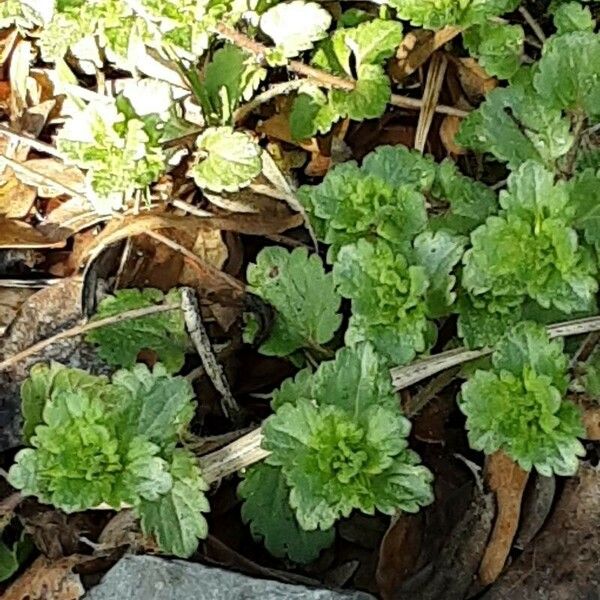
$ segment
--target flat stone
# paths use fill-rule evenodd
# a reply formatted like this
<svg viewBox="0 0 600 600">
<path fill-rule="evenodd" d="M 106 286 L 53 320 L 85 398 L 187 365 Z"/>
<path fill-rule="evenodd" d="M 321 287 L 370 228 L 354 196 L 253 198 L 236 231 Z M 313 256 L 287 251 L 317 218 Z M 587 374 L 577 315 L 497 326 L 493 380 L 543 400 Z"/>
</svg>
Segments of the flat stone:
<svg viewBox="0 0 600 600">
<path fill-rule="evenodd" d="M 101 583 L 86 594 L 85 600 L 278 600 L 375 600 L 373 596 L 360 592 L 352 592 L 348 593 L 288 584 L 270 580 L 256 579 L 227 570 L 179 560 L 168 560 L 151 556 L 136 556 L 130 555 L 123 558 L 106 574 Z"/>
</svg>

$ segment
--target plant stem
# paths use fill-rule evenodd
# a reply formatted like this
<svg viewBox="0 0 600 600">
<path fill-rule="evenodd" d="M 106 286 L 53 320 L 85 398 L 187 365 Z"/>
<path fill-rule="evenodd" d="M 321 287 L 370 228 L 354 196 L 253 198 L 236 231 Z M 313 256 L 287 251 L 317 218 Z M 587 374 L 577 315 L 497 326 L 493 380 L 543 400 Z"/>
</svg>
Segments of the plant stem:
<svg viewBox="0 0 600 600">
<path fill-rule="evenodd" d="M 353 91 L 357 82 L 328 73 L 305 64 L 297 60 L 289 60 L 286 66 L 289 71 L 313 80 L 324 87 Z M 218 24 L 213 31 L 219 35 L 239 47 L 251 53 L 262 63 L 265 59 L 269 48 L 238 31 L 224 24 Z M 423 100 L 392 94 L 390 100 L 391 105 L 412 110 L 420 110 L 424 105 Z M 462 117 L 468 115 L 467 111 L 444 105 L 438 105 L 435 112 Z"/>
<path fill-rule="evenodd" d="M 177 310 L 181 308 L 179 304 L 161 304 L 159 305 L 126 311 L 100 320 L 78 325 L 40 341 L 26 349 L 0 362 L 0 371 L 4 371 L 16 363 L 22 360 L 38 353 L 44 349 L 60 340 L 81 335 L 87 332 L 130 319 L 135 319 L 159 313 L 173 310 Z"/>
</svg>

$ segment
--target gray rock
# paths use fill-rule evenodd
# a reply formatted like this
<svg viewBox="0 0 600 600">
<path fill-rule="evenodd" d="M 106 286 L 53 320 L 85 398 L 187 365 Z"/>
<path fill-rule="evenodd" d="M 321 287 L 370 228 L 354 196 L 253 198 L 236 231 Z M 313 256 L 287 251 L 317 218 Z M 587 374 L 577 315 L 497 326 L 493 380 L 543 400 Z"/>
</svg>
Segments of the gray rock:
<svg viewBox="0 0 600 600">
<path fill-rule="evenodd" d="M 287 584 L 269 580 L 256 579 L 226 570 L 178 560 L 171 561 L 151 556 L 126 556 L 117 563 L 105 576 L 100 584 L 88 592 L 84 600 L 282 600 L 375 600 L 373 596 L 360 592 L 344 593 L 327 590 Z"/>
</svg>

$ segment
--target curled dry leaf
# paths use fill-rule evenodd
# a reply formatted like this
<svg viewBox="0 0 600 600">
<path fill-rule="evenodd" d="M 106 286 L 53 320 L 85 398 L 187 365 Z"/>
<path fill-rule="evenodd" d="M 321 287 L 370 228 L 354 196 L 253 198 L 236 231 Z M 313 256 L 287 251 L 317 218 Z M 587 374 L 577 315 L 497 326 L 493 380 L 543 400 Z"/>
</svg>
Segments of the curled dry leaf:
<svg viewBox="0 0 600 600">
<path fill-rule="evenodd" d="M 26 288 L 0 288 L 0 334 L 1 336 L 15 316 L 20 307 L 34 292 L 33 290 Z"/>
<path fill-rule="evenodd" d="M 423 533 L 423 518 L 421 513 L 414 514 L 400 513 L 392 522 L 381 543 L 376 574 L 377 584 L 383 599 L 394 598 L 394 592 L 400 585 L 414 570 L 417 565 L 421 548 Z"/>
<path fill-rule="evenodd" d="M 583 414 L 583 420 L 586 431 L 586 439 L 594 441 L 600 441 L 600 407 L 596 406 L 594 407 L 588 407 Z"/>
<path fill-rule="evenodd" d="M 480 600 L 504 600 L 511 599 L 528 600 L 549 599 L 556 600 L 597 599 L 600 588 L 600 572 L 598 568 L 600 552 L 600 470 L 585 463 L 580 466 L 577 475 L 566 480 L 565 486 L 548 522 L 544 529 L 486 594 Z"/>
<path fill-rule="evenodd" d="M 516 548 L 523 549 L 528 546 L 541 529 L 551 511 L 556 491 L 556 481 L 554 476 L 548 477 L 543 476 L 536 473 L 529 483 L 525 491 L 519 528 L 516 535 L 514 545 Z"/>
<path fill-rule="evenodd" d="M 459 59 L 452 59 L 456 67 L 459 80 L 464 91 L 470 101 L 475 102 L 497 87 L 499 83 L 497 79 L 489 76 L 474 58 L 461 58 Z"/>
<path fill-rule="evenodd" d="M 45 198 L 51 198 L 62 194 L 62 191 L 52 186 L 52 182 L 58 183 L 65 187 L 73 190 L 82 195 L 85 193 L 85 177 L 82 171 L 78 168 L 74 166 L 67 166 L 61 161 L 55 158 L 29 159 L 23 164 L 34 173 L 48 180 L 46 185 L 37 186 L 37 192 L 40 197 Z M 19 173 L 18 178 L 23 182 L 30 185 L 36 185 L 37 182 L 31 181 L 25 173 Z"/>
<path fill-rule="evenodd" d="M 1 178 L 0 185 L 0 214 L 9 219 L 20 219 L 27 216 L 32 207 L 36 197 L 36 190 L 32 187 L 19 180 L 12 169 L 6 168 Z"/>
<path fill-rule="evenodd" d="M 458 144 L 455 139 L 463 120 L 459 117 L 451 115 L 448 115 L 444 117 L 439 129 L 439 133 L 442 143 L 449 154 L 457 156 L 466 154 L 467 150 Z"/>
<path fill-rule="evenodd" d="M 390 73 L 395 82 L 399 82 L 403 80 L 424 64 L 434 52 L 461 33 L 462 29 L 458 27 L 450 26 L 434 32 L 432 31 L 420 29 L 409 32 L 404 38 L 401 44 L 397 49 L 395 61 L 391 62 Z"/>
<path fill-rule="evenodd" d="M 503 452 L 499 451 L 487 457 L 485 469 L 486 480 L 490 489 L 496 494 L 497 514 L 493 530 L 480 566 L 479 575 L 482 584 L 487 585 L 494 582 L 498 577 L 503 569 L 511 548 L 513 540 L 517 530 L 521 509 L 521 502 L 529 474 L 522 469 Z"/>
<path fill-rule="evenodd" d="M 42 556 L 35 560 L 31 567 L 20 576 L 6 591 L 3 596 L 3 600 L 77 600 L 83 596 L 85 590 L 78 575 L 72 571 L 78 565 L 90 559 L 84 556 L 74 555 L 54 561 Z"/>
<path fill-rule="evenodd" d="M 39 230 L 28 224 L 14 219 L 7 219 L 0 216 L 0 248 L 53 248 L 64 247 L 65 243 L 71 232 L 66 230 L 56 231 L 56 237 L 51 237 L 43 233 Z"/>
</svg>

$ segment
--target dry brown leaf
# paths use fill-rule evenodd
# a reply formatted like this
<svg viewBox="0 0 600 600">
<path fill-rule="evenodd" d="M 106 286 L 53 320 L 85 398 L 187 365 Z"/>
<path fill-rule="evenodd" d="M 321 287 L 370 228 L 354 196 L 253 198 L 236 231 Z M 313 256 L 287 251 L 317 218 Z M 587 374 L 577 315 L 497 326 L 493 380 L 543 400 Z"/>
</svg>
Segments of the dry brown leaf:
<svg viewBox="0 0 600 600">
<path fill-rule="evenodd" d="M 303 222 L 302 214 L 290 214 L 286 216 L 256 215 L 237 215 L 229 217 L 219 217 L 203 218 L 192 215 L 180 216 L 169 215 L 162 213 L 149 213 L 135 216 L 129 216 L 111 221 L 89 246 L 84 249 L 77 258 L 79 265 L 97 255 L 110 245 L 124 239 L 152 231 L 164 229 L 175 229 L 190 232 L 222 230 L 223 231 L 232 231 L 249 235 L 266 235 L 280 233 L 289 229 L 300 226 Z"/>
<path fill-rule="evenodd" d="M 55 158 L 46 158 L 42 159 L 33 159 L 25 162 L 25 166 L 37 174 L 54 181 L 83 195 L 85 191 L 84 183 L 85 177 L 82 171 L 78 168 L 74 166 L 67 166 L 61 161 Z M 38 195 L 43 198 L 51 198 L 62 194 L 63 192 L 53 187 L 51 181 L 46 185 L 38 186 Z M 35 185 L 35 182 L 29 181 L 25 174 L 19 174 L 18 177 L 21 181 L 30 185 Z"/>
<path fill-rule="evenodd" d="M 461 58 L 459 59 L 452 59 L 457 69 L 458 75 L 461 85 L 470 101 L 476 101 L 498 86 L 500 82 L 495 78 L 490 76 L 479 64 L 474 58 Z"/>
<path fill-rule="evenodd" d="M 376 578 L 379 591 L 384 599 L 392 598 L 402 582 L 412 573 L 417 565 L 421 548 L 423 520 L 422 514 L 414 514 L 402 513 L 392 522 L 381 543 Z"/>
<path fill-rule="evenodd" d="M 451 115 L 446 115 L 440 126 L 439 133 L 442 143 L 449 154 L 457 156 L 466 154 L 467 153 L 466 149 L 456 143 L 455 139 L 463 120 L 459 117 Z"/>
<path fill-rule="evenodd" d="M 27 216 L 36 198 L 36 190 L 23 182 L 17 177 L 12 169 L 6 168 L 1 178 L 0 185 L 0 214 L 9 219 L 20 219 Z"/>
<path fill-rule="evenodd" d="M 0 288 L 0 335 L 2 335 L 16 314 L 21 305 L 34 293 L 34 290 L 25 288 Z"/>
<path fill-rule="evenodd" d="M 479 577 L 483 585 L 488 585 L 494 582 L 502 572 L 518 527 L 522 498 L 529 475 L 502 451 L 499 451 L 486 458 L 485 471 L 486 480 L 490 489 L 495 493 L 497 504 L 497 514 L 493 530 L 479 569 Z"/>
<path fill-rule="evenodd" d="M 43 556 L 36 559 L 30 568 L 21 575 L 8 589 L 3 596 L 3 600 L 77 600 L 83 596 L 85 591 L 79 576 L 73 572 L 73 568 L 90 558 L 74 554 L 56 561 L 52 561 Z"/>
<path fill-rule="evenodd" d="M 218 269 L 222 269 L 228 257 L 228 250 L 223 240 L 221 231 L 216 230 L 210 231 L 200 231 L 197 236 L 195 243 L 191 249 L 194 254 L 213 266 Z M 189 265 L 184 265 L 181 277 L 181 284 L 188 285 L 182 282 L 191 275 Z"/>
<path fill-rule="evenodd" d="M 399 82 L 406 78 L 424 64 L 435 51 L 439 49 L 445 44 L 461 33 L 462 29 L 458 27 L 450 26 L 435 32 L 426 30 L 415 30 L 408 33 L 404 38 L 396 53 L 396 59 L 392 64 L 390 68 L 390 73 L 395 82 Z"/>
<path fill-rule="evenodd" d="M 71 232 L 69 231 L 57 232 L 57 237 L 49 237 L 37 229 L 26 223 L 12 219 L 8 219 L 0 217 L 0 248 L 53 248 L 64 247 L 65 243 Z"/>
<path fill-rule="evenodd" d="M 595 441 L 600 441 L 600 407 L 588 407 L 583 414 L 583 420 L 586 431 L 585 439 Z"/>
</svg>

